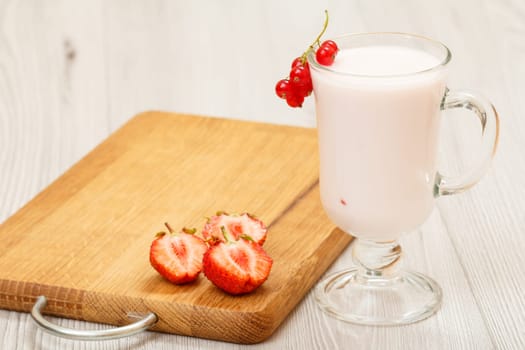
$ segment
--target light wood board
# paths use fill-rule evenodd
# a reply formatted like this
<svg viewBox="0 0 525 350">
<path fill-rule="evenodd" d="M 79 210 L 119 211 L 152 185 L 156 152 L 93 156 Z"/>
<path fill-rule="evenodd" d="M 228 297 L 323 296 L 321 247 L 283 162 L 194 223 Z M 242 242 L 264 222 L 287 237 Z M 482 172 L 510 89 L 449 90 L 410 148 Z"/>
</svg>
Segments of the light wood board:
<svg viewBox="0 0 525 350">
<path fill-rule="evenodd" d="M 160 319 L 153 330 L 242 343 L 260 342 L 270 335 L 350 241 L 351 237 L 336 229 L 326 217 L 319 202 L 315 130 L 155 112 L 148 112 L 134 118 L 47 188 L 0 227 L 0 307 L 13 310 L 29 311 L 37 296 L 45 295 L 49 300 L 46 312 L 59 316 L 119 325 L 129 323 L 128 313 L 155 312 Z M 275 261 L 269 279 L 252 294 L 238 297 L 231 296 L 214 287 L 203 275 L 194 283 L 182 286 L 173 285 L 162 278 L 150 267 L 148 256 L 150 243 L 167 220 L 174 228 L 191 227 L 202 228 L 206 218 L 219 210 L 254 213 L 270 226 L 265 248 Z"/>
</svg>

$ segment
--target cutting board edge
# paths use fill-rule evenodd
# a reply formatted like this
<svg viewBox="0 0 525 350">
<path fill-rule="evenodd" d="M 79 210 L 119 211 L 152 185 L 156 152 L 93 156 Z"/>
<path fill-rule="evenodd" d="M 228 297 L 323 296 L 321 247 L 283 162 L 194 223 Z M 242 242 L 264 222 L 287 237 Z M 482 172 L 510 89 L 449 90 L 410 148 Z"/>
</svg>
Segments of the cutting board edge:
<svg viewBox="0 0 525 350">
<path fill-rule="evenodd" d="M 255 125 L 260 125 L 267 127 L 275 128 L 276 130 L 289 129 L 300 129 L 315 134 L 317 133 L 316 128 L 307 126 L 270 123 L 263 121 L 234 118 L 223 116 L 212 116 L 195 114 L 173 111 L 152 110 L 145 110 L 136 114 L 127 121 L 123 126 L 125 126 L 136 120 L 141 123 L 140 119 L 146 119 L 157 118 L 161 119 L 167 117 L 175 115 L 179 118 L 190 119 L 202 119 L 215 120 L 219 122 L 225 122 L 234 124 L 239 123 Z M 122 127 L 115 131 L 115 132 L 121 129 Z M 108 135 L 109 138 L 112 135 Z"/>
<path fill-rule="evenodd" d="M 27 281 L 18 281 L 6 279 L 0 279 L 0 309 L 5 309 L 15 311 L 30 312 L 34 304 L 39 296 L 45 296 L 48 301 L 45 313 L 50 315 L 75 319 L 82 320 L 82 305 L 86 292 L 79 289 L 56 286 Z"/>
<path fill-rule="evenodd" d="M 169 334 L 176 334 L 190 336 L 218 341 L 223 341 L 240 344 L 254 344 L 259 343 L 269 338 L 276 330 L 285 318 L 286 315 L 282 316 L 271 312 L 276 308 L 271 306 L 272 302 L 278 297 L 272 296 L 263 308 L 250 310 L 222 310 L 218 309 L 214 312 L 210 312 L 210 309 L 205 307 L 195 307 L 191 305 L 179 305 L 179 308 L 192 310 L 191 320 L 199 319 L 199 322 L 187 322 L 184 326 L 188 327 L 189 331 L 180 331 L 180 328 L 172 324 L 158 324 L 151 328 L 151 331 L 156 331 Z M 232 328 L 231 325 L 224 322 L 226 320 L 235 320 L 236 323 L 242 326 Z M 159 306 L 163 304 L 167 307 L 170 306 L 168 302 L 160 302 Z M 161 320 L 163 319 L 162 313 L 156 312 Z M 202 320 L 206 320 L 204 326 Z M 150 301 L 147 305 L 151 305 Z"/>
<path fill-rule="evenodd" d="M 197 306 L 190 304 L 174 304 L 165 300 L 146 300 L 139 297 L 114 295 L 97 291 L 89 291 L 28 281 L 17 281 L 5 279 L 0 279 L 0 309 L 29 313 L 39 296 L 46 296 L 47 304 L 43 311 L 44 315 L 117 326 L 121 326 L 131 323 L 130 315 L 134 315 L 135 319 L 150 312 L 155 313 L 159 318 L 159 322 L 148 330 L 150 331 L 196 337 L 242 344 L 254 344 L 264 341 L 272 335 L 285 318 L 273 312 L 275 305 L 274 301 L 278 296 L 276 292 L 270 294 L 271 298 L 267 300 L 261 308 L 250 310 L 222 310 L 218 307 L 216 312 L 210 313 L 209 307 Z M 185 315 L 189 315 L 185 321 L 177 324 L 163 322 L 165 313 Z M 224 319 L 235 319 L 245 327 L 230 329 L 223 323 Z M 246 332 L 246 325 L 251 325 L 252 332 Z M 302 298 L 303 294 L 297 302 L 290 306 L 291 310 Z M 206 320 L 207 326 L 202 327 L 202 320 Z M 215 334 L 210 332 L 215 327 Z M 201 322 L 194 323 L 197 318 Z M 292 298 L 286 298 L 293 302 Z"/>
</svg>

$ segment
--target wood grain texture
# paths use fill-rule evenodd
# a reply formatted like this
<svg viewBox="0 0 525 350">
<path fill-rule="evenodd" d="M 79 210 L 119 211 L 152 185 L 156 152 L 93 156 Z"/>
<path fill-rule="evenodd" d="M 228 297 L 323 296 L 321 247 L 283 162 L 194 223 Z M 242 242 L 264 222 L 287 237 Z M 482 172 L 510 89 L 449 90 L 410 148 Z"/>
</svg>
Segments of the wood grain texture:
<svg viewBox="0 0 525 350">
<path fill-rule="evenodd" d="M 326 317 L 318 310 L 310 293 L 268 340 L 249 349 L 414 349 L 525 349 L 524 243 L 525 217 L 525 160 L 523 156 L 525 127 L 525 65 L 525 4 L 518 0 L 487 1 L 335 0 L 327 2 L 283 1 L 114 1 L 0 1 L 0 221 L 5 220 L 129 118 L 142 110 L 156 109 L 305 126 L 315 126 L 314 107 L 310 99 L 302 110 L 291 110 L 273 96 L 274 81 L 286 75 L 289 64 L 317 34 L 325 7 L 332 13 L 327 35 L 366 31 L 409 31 L 433 37 L 447 44 L 453 52 L 449 87 L 468 87 L 482 92 L 494 102 L 502 118 L 501 143 L 492 169 L 477 187 L 465 194 L 440 200 L 434 213 L 419 231 L 404 237 L 405 266 L 431 274 L 444 288 L 444 306 L 433 318 L 410 327 L 370 328 L 349 325 Z M 240 349 L 244 346 L 150 332 L 132 338 L 102 343 L 76 342 L 53 337 L 38 331 L 25 313 L 0 311 L 0 348 L 15 349 Z M 469 133 L 467 119 L 446 116 L 443 131 L 443 168 L 451 173 L 465 168 L 476 145 L 477 132 Z M 52 319 L 61 325 L 79 328 L 103 328 L 107 326 L 66 319 Z M 352 265 L 348 248 L 328 272 Z"/>
<path fill-rule="evenodd" d="M 131 312 L 142 313 L 153 312 L 160 318 L 153 330 L 240 343 L 256 343 L 268 338 L 291 310 L 350 241 L 351 237 L 336 229 L 322 213 L 319 197 L 315 131 L 308 129 L 196 117 L 150 111 L 135 117 L 0 226 L 0 307 L 20 311 L 29 311 L 37 296 L 44 295 L 48 300 L 48 314 L 117 325 L 129 323 L 126 315 Z M 149 266 L 148 251 L 154 235 L 168 220 L 173 227 L 203 227 L 205 219 L 219 209 L 234 212 L 264 213 L 261 217 L 270 227 L 265 249 L 275 261 L 270 278 L 253 293 L 240 297 L 229 296 L 216 288 L 203 277 L 190 285 L 174 286 L 163 279 Z"/>
</svg>

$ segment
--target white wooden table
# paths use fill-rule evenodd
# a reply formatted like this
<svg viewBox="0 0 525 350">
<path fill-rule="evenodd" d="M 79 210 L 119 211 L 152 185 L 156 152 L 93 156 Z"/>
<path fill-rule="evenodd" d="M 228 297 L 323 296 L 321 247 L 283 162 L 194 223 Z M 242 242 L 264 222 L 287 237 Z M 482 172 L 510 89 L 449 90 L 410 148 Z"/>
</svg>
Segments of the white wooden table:
<svg viewBox="0 0 525 350">
<path fill-rule="evenodd" d="M 355 326 L 331 319 L 319 311 L 309 293 L 270 339 L 250 349 L 525 349 L 525 98 L 525 2 L 518 0 L 432 0 L 368 0 L 312 2 L 298 0 L 245 1 L 241 0 L 203 1 L 117 1 L 1 0 L 0 13 L 0 222 L 4 220 L 137 112 L 152 109 L 192 113 L 312 127 L 316 126 L 312 100 L 301 110 L 292 110 L 274 96 L 274 83 L 286 75 L 291 60 L 305 49 L 322 25 L 324 7 L 332 13 L 327 36 L 348 32 L 377 31 L 400 31 L 424 34 L 446 43 L 453 52 L 450 87 L 469 87 L 487 94 L 498 108 L 502 119 L 501 143 L 491 170 L 478 186 L 466 194 L 440 199 L 435 212 L 418 232 L 406 235 L 403 241 L 406 254 L 405 265 L 434 277 L 444 289 L 443 307 L 433 318 L 406 327 L 380 328 Z M 240 349 L 244 346 L 192 338 L 148 332 L 126 339 L 104 342 L 80 342 L 56 338 L 38 330 L 27 314 L 0 310 L 0 349 Z M 443 129 L 443 167 L 452 172 L 467 167 L 476 146 L 476 130 L 471 130 L 470 118 L 446 117 Z M 56 318 L 58 324 L 79 328 L 106 328 L 102 325 Z M 328 272 L 351 265 L 351 251 L 347 249 Z"/>
</svg>

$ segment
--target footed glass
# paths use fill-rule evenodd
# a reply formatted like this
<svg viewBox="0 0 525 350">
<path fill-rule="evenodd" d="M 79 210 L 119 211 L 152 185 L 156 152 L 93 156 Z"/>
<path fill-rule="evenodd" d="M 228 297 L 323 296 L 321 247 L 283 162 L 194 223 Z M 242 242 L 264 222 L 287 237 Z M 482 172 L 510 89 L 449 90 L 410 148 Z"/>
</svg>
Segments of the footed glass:
<svg viewBox="0 0 525 350">
<path fill-rule="evenodd" d="M 447 66 L 451 58 L 450 50 L 439 42 L 416 35 L 400 33 L 370 33 L 346 35 L 334 39 L 340 50 L 332 66 L 323 66 L 317 63 L 314 54 L 308 56 L 315 96 L 320 158 L 320 187 L 322 204 L 329 218 L 343 230 L 357 238 L 353 245 L 353 257 L 356 267 L 333 274 L 317 285 L 315 293 L 319 305 L 327 313 L 342 320 L 366 325 L 392 325 L 413 323 L 430 316 L 439 309 L 442 299 L 442 291 L 434 280 L 417 272 L 400 269 L 399 262 L 403 253 L 397 239 L 404 233 L 414 230 L 424 222 L 431 212 L 437 197 L 461 192 L 473 186 L 484 174 L 496 150 L 499 130 L 499 120 L 495 109 L 487 100 L 470 91 L 452 91 L 447 88 Z M 481 144 L 476 165 L 459 177 L 447 177 L 438 172 L 436 165 L 441 112 L 453 108 L 467 108 L 481 124 Z"/>
</svg>

